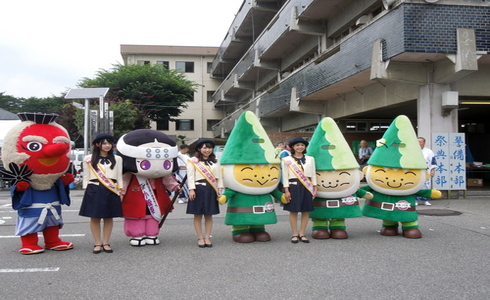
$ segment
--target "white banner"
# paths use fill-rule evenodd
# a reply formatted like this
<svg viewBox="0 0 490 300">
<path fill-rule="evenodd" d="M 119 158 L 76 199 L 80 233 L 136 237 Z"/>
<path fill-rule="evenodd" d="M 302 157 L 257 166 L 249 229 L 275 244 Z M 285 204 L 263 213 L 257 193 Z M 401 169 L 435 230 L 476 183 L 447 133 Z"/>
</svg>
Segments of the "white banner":
<svg viewBox="0 0 490 300">
<path fill-rule="evenodd" d="M 441 190 L 466 190 L 466 152 L 465 133 L 432 133 L 432 149 L 435 155 L 437 166 L 433 180 L 433 188 Z"/>
</svg>

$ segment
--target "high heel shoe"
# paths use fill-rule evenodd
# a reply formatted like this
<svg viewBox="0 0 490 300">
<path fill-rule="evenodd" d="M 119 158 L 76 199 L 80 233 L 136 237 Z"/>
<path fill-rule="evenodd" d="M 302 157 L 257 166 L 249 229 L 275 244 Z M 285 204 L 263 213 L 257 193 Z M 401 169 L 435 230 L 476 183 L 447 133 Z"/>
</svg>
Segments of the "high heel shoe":
<svg viewBox="0 0 490 300">
<path fill-rule="evenodd" d="M 110 244 L 103 244 L 102 247 L 104 252 L 109 253 L 113 253 L 113 250 L 110 246 Z M 109 248 L 106 248 L 107 247 Z"/>
<path fill-rule="evenodd" d="M 198 247 L 201 248 L 205 248 L 206 246 L 205 242 L 203 243 L 205 244 L 200 244 L 201 239 L 202 240 L 204 241 L 206 240 L 204 238 L 200 238 L 199 240 L 198 238 Z"/>
<path fill-rule="evenodd" d="M 206 247 L 212 248 L 211 247 L 213 246 L 210 240 L 210 238 L 204 238 L 205 241 L 208 240 L 209 240 L 210 243 L 209 244 L 205 242 L 205 248 Z"/>
<path fill-rule="evenodd" d="M 94 247 L 93 254 L 97 254 L 101 253 L 102 249 L 102 245 L 94 245 Z M 99 247 L 99 250 L 95 250 L 95 247 Z"/>
</svg>

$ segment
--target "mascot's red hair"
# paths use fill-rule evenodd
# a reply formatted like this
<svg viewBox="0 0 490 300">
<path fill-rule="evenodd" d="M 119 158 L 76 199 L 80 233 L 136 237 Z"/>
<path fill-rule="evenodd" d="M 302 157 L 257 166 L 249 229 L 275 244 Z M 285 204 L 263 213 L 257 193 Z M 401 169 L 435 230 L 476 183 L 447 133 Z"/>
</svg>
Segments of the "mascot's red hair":
<svg viewBox="0 0 490 300">
<path fill-rule="evenodd" d="M 55 122 L 58 114 L 30 113 L 19 113 L 18 115 L 22 122 L 18 124 L 9 131 L 5 137 L 2 153 L 2 158 L 6 168 L 1 171 L 4 180 L 12 181 L 11 191 L 13 208 L 19 212 L 16 227 L 16 235 L 21 237 L 21 254 L 32 254 L 44 252 L 44 248 L 38 245 L 38 232 L 43 232 L 45 248 L 53 250 L 66 250 L 74 248 L 72 243 L 63 241 L 59 238 L 59 229 L 63 224 L 61 216 L 61 204 L 70 205 L 68 185 L 73 181 L 73 175 L 65 173 L 69 166 L 70 139 L 66 130 Z"/>
</svg>

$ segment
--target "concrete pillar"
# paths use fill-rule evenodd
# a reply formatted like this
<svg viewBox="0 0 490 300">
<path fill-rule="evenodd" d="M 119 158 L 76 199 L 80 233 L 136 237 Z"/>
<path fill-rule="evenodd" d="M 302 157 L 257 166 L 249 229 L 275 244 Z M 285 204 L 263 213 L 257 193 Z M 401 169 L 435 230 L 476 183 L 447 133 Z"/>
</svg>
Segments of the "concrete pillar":
<svg viewBox="0 0 490 300">
<path fill-rule="evenodd" d="M 425 138 L 427 142 L 427 146 L 431 149 L 431 143 L 432 133 L 437 133 L 458 132 L 458 110 L 454 109 L 448 114 L 445 117 L 442 110 L 442 94 L 445 92 L 450 90 L 450 84 L 442 84 L 432 83 L 421 87 L 417 104 L 417 116 L 418 122 L 417 135 Z"/>
</svg>

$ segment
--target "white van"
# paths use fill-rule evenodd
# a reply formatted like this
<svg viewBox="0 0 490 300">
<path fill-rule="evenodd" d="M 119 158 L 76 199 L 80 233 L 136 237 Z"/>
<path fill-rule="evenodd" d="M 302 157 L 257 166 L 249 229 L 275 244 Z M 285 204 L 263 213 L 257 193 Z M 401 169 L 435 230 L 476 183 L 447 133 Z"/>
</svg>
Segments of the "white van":
<svg viewBox="0 0 490 300">
<path fill-rule="evenodd" d="M 74 149 L 72 149 L 70 158 L 74 165 L 78 172 L 79 171 L 80 171 L 84 156 L 84 150 Z"/>
</svg>

